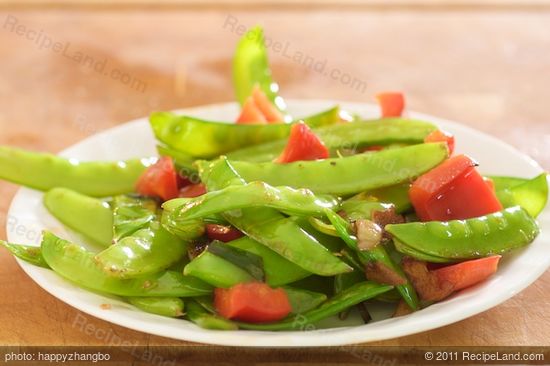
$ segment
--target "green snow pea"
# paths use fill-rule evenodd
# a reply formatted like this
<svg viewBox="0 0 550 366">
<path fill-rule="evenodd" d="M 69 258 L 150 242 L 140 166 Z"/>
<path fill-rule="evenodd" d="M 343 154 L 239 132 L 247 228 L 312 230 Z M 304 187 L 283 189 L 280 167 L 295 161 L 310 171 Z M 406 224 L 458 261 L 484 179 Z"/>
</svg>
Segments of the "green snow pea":
<svg viewBox="0 0 550 366">
<path fill-rule="evenodd" d="M 358 198 L 363 196 L 358 195 L 342 202 L 340 208 L 342 212 L 344 212 L 349 221 L 354 221 L 361 218 L 371 218 L 373 211 L 381 211 L 393 208 L 393 204 L 389 203 L 384 203 L 377 201 L 372 197 L 368 196 L 363 199 Z M 327 235 L 336 237 L 340 237 L 338 232 L 331 223 L 327 223 L 321 219 L 314 217 L 310 217 L 309 221 L 315 229 Z"/>
<path fill-rule="evenodd" d="M 157 222 L 153 222 L 146 228 L 140 229 L 132 235 L 124 237 L 117 243 L 108 247 L 95 256 L 95 260 L 98 266 L 108 275 L 118 278 L 133 278 L 155 273 L 165 269 L 180 260 L 187 250 L 187 243 L 166 230 Z"/>
<path fill-rule="evenodd" d="M 419 222 L 387 225 L 385 230 L 392 234 L 397 249 L 403 253 L 414 256 L 414 252 L 423 253 L 435 262 L 446 262 L 484 257 L 501 253 L 528 245 L 535 239 L 539 232 L 538 224 L 523 208 L 516 206 L 492 214 L 465 220 L 456 220 L 445 222 L 434 221 L 430 222 Z M 411 248 L 409 252 L 405 253 L 404 247 Z"/>
<path fill-rule="evenodd" d="M 341 158 L 335 158 L 312 161 L 301 161 L 285 164 L 271 162 L 259 163 L 254 163 L 239 161 L 231 161 L 232 165 L 238 174 L 246 181 L 262 181 L 274 186 L 288 186 L 298 188 L 307 188 L 318 194 L 324 194 L 347 195 L 378 188 L 388 186 L 411 180 L 440 164 L 449 154 L 445 143 L 430 143 L 417 145 L 396 149 L 384 150 L 376 153 L 362 154 Z"/>
<path fill-rule="evenodd" d="M 377 201 L 366 199 L 363 200 L 355 198 L 353 199 L 349 199 L 343 202 L 341 206 L 342 211 L 346 213 L 346 217 L 347 217 L 349 221 L 354 221 L 358 219 L 366 218 L 370 219 L 375 211 L 383 211 L 388 210 L 394 208 L 394 205 L 390 203 L 385 203 Z"/>
<path fill-rule="evenodd" d="M 362 270 L 356 270 L 355 267 L 353 272 L 341 274 L 336 275 L 334 279 L 334 294 L 338 294 L 358 283 L 365 282 L 365 275 Z M 352 308 L 348 308 L 341 311 L 338 315 L 340 319 L 346 319 L 350 312 Z"/>
<path fill-rule="evenodd" d="M 189 155 L 195 158 L 214 158 L 221 154 L 247 146 L 284 138 L 289 135 L 291 124 L 238 124 L 208 121 L 188 116 L 180 116 L 167 112 L 155 112 L 150 117 L 150 124 L 157 139 L 170 148 Z"/>
<path fill-rule="evenodd" d="M 222 214 L 227 221 L 253 239 L 265 245 L 295 264 L 312 273 L 328 276 L 350 271 L 350 267 L 332 254 L 316 239 L 308 233 L 293 219 L 285 216 L 276 210 L 265 207 L 257 207 L 228 211 Z M 226 159 L 222 158 L 212 163 L 202 162 L 198 164 L 201 178 L 210 191 L 221 189 L 230 185 L 244 185 L 245 183 Z"/>
<path fill-rule="evenodd" d="M 504 207 L 510 207 L 518 205 L 522 207 L 533 217 L 537 217 L 542 211 L 547 203 L 548 193 L 547 173 L 543 173 L 532 179 L 522 180 L 517 178 L 497 177 L 490 177 L 495 184 L 495 188 L 498 199 Z"/>
<path fill-rule="evenodd" d="M 123 238 L 131 235 L 142 229 L 146 228 L 153 222 L 158 220 L 158 206 L 156 201 L 152 199 L 139 197 L 134 197 L 125 195 L 121 195 L 113 198 L 110 203 L 112 210 L 112 230 L 113 242 L 116 243 Z"/>
<path fill-rule="evenodd" d="M 301 330 L 308 329 L 317 322 L 328 317 L 335 315 L 346 309 L 391 290 L 393 286 L 382 285 L 372 282 L 366 281 L 357 284 L 343 291 L 316 308 L 301 314 L 296 315 L 276 323 L 266 324 L 254 324 L 238 322 L 239 328 L 254 330 L 264 330 L 268 331 L 275 330 Z"/>
<path fill-rule="evenodd" d="M 334 226 L 328 223 L 327 223 L 321 219 L 314 217 L 309 217 L 308 219 L 311 226 L 319 232 L 324 234 L 327 235 L 335 237 L 339 237 L 339 235 Z"/>
<path fill-rule="evenodd" d="M 217 240 L 215 240 L 207 245 L 206 250 L 207 251 L 236 265 L 244 270 L 256 280 L 263 282 L 265 281 L 265 275 L 263 261 L 262 257 L 248 251 L 243 250 Z"/>
<path fill-rule="evenodd" d="M 43 202 L 48 211 L 66 226 L 83 235 L 94 243 L 103 246 L 107 246 L 112 243 L 113 235 L 112 231 L 113 223 L 113 213 L 108 203 L 102 200 L 88 196 L 66 188 L 53 188 L 44 195 Z"/>
<path fill-rule="evenodd" d="M 4 247 L 9 251 L 16 257 L 34 265 L 45 268 L 49 268 L 42 255 L 40 247 L 8 243 L 0 239 L 0 245 Z"/>
<path fill-rule="evenodd" d="M 176 223 L 185 220 L 198 219 L 231 210 L 250 207 L 271 207 L 289 214 L 298 215 L 322 215 L 324 208 L 337 209 L 339 205 L 339 200 L 330 196 L 316 196 L 310 191 L 306 189 L 296 189 L 288 187 L 274 187 L 262 182 L 253 182 L 245 184 L 229 186 L 219 190 L 209 192 L 201 196 L 189 200 L 178 208 L 170 211 L 171 221 Z"/>
<path fill-rule="evenodd" d="M 57 237 L 49 232 L 44 232 L 41 247 L 42 256 L 48 265 L 59 275 L 81 286 L 92 290 L 115 295 L 131 297 L 187 297 L 207 295 L 212 292 L 212 287 L 196 278 L 183 276 L 180 272 L 165 271 L 132 279 L 121 279 L 105 274 L 95 263 L 94 254 L 79 246 Z"/>
<path fill-rule="evenodd" d="M 354 270 L 353 272 L 341 274 L 335 276 L 334 285 L 334 293 L 337 294 L 344 291 L 349 288 L 358 283 L 365 281 L 365 277 L 364 273 Z"/>
<path fill-rule="evenodd" d="M 260 26 L 256 26 L 243 35 L 239 41 L 233 59 L 233 81 L 236 98 L 242 106 L 245 101 L 252 93 L 254 87 L 259 86 L 260 88 L 277 108 L 283 113 L 287 110 L 283 99 L 277 93 L 279 89 L 278 85 L 273 82 L 264 41 L 263 30 Z"/>
<path fill-rule="evenodd" d="M 410 182 L 408 182 L 390 186 L 359 193 L 346 201 L 365 200 L 375 200 L 382 203 L 389 203 L 394 204 L 395 212 L 399 214 L 406 212 L 412 209 L 412 205 L 409 198 L 408 194 L 410 186 Z"/>
<path fill-rule="evenodd" d="M 367 120 L 321 127 L 313 129 L 315 133 L 331 151 L 333 157 L 338 149 L 351 149 L 356 150 L 367 146 L 378 145 L 386 145 L 394 143 L 421 144 L 428 134 L 436 129 L 433 124 L 416 120 L 394 118 L 379 120 Z M 263 162 L 272 161 L 279 156 L 287 143 L 287 139 L 284 139 L 242 148 L 227 154 L 228 159 L 255 162 Z"/>
<path fill-rule="evenodd" d="M 95 197 L 104 197 L 133 192 L 136 181 L 144 170 L 156 161 L 156 158 L 138 159 L 114 162 L 80 162 L 75 159 L 67 159 L 54 155 L 42 153 L 37 153 L 0 145 L 0 178 L 18 184 L 44 191 L 57 187 L 69 188 L 80 193 Z"/>
<path fill-rule="evenodd" d="M 188 176 L 195 170 L 192 164 L 194 158 L 213 158 L 225 153 L 248 146 L 286 138 L 290 134 L 291 124 L 282 123 L 276 124 L 239 124 L 223 122 L 209 121 L 190 116 L 178 115 L 168 112 L 155 112 L 150 117 L 150 124 L 157 139 L 163 143 L 156 147 L 160 154 L 173 157 L 177 166 L 185 171 L 184 175 Z M 338 106 L 326 111 L 300 119 L 310 126 L 322 126 L 337 123 L 340 119 Z"/>
<path fill-rule="evenodd" d="M 313 128 L 317 128 L 336 124 L 337 122 L 341 122 L 343 119 L 341 114 L 342 112 L 339 106 L 335 106 L 328 109 L 312 115 L 297 119 L 296 121 L 304 121 L 309 127 Z"/>
<path fill-rule="evenodd" d="M 158 144 L 157 147 L 157 151 L 160 156 L 167 156 L 172 158 L 177 169 L 180 175 L 188 177 L 196 175 L 196 169 L 194 166 L 195 159 L 188 154 L 179 151 L 167 146 Z"/>
<path fill-rule="evenodd" d="M 205 309 L 198 303 L 195 301 L 191 300 L 186 303 L 186 318 L 197 325 L 202 328 L 216 330 L 236 330 L 238 329 L 237 325 L 229 320 L 223 318 L 217 315 L 211 313 Z"/>
<path fill-rule="evenodd" d="M 204 234 L 205 230 L 205 223 L 208 222 L 207 217 L 203 220 L 173 220 L 173 215 L 171 215 L 169 211 L 164 210 L 161 219 L 161 223 L 164 228 L 171 233 L 181 239 L 186 241 L 190 241 L 198 238 Z"/>
<path fill-rule="evenodd" d="M 180 317 L 184 315 L 184 302 L 180 298 L 174 297 L 129 297 L 127 299 L 129 303 L 133 305 L 139 309 L 149 313 L 170 317 Z"/>
<path fill-rule="evenodd" d="M 241 249 L 255 254 L 261 257 L 263 262 L 266 281 L 270 286 L 280 286 L 297 281 L 311 275 L 311 273 L 294 264 L 266 246 L 246 236 L 227 243 L 225 245 Z"/>
<path fill-rule="evenodd" d="M 496 191 L 507 189 L 525 183 L 529 181 L 529 179 L 525 178 L 505 176 L 493 176 L 490 175 L 485 177 L 489 179 L 493 182 Z"/>
<path fill-rule="evenodd" d="M 324 294 L 328 296 L 333 296 L 334 280 L 335 276 L 328 277 L 316 275 L 312 275 L 305 278 L 290 284 L 289 285 L 295 288 L 302 290 L 310 291 Z M 349 273 L 348 271 L 344 273 Z"/>
<path fill-rule="evenodd" d="M 356 237 L 351 233 L 352 231 L 349 222 L 337 214 L 329 210 L 326 210 L 327 217 L 332 224 L 339 233 L 341 237 L 344 241 L 357 255 L 362 264 L 364 265 L 370 262 L 378 262 L 395 273 L 406 281 L 405 284 L 396 286 L 397 290 L 410 307 L 415 310 L 419 308 L 418 298 L 413 286 L 408 280 L 401 267 L 393 261 L 382 244 L 378 244 L 373 248 L 369 250 L 363 250 L 359 249 Z"/>
<path fill-rule="evenodd" d="M 327 300 L 327 296 L 323 293 L 311 291 L 285 286 L 284 289 L 288 297 L 292 310 L 292 314 L 302 314 L 306 312 L 316 308 L 321 304 Z"/>
<path fill-rule="evenodd" d="M 233 263 L 214 254 L 206 250 L 205 250 L 185 266 L 183 275 L 195 277 L 215 287 L 222 288 L 228 288 L 239 283 L 250 282 L 255 280 L 247 271 Z"/>
<path fill-rule="evenodd" d="M 433 263 L 442 263 L 453 262 L 453 260 L 439 256 L 427 254 L 406 245 L 400 241 L 394 238 L 393 242 L 395 249 L 404 255 L 412 257 L 419 260 L 428 262 Z"/>
</svg>

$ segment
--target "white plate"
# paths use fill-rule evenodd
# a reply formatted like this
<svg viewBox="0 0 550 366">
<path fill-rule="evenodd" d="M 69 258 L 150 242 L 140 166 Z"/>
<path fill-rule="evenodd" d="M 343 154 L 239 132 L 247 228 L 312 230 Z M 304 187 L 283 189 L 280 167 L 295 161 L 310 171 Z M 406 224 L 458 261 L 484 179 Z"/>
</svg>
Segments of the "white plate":
<svg viewBox="0 0 550 366">
<path fill-rule="evenodd" d="M 18 261 L 22 268 L 40 286 L 59 299 L 86 313 L 121 326 L 148 333 L 183 340 L 221 345 L 250 346 L 331 346 L 388 339 L 425 331 L 456 322 L 482 312 L 507 300 L 535 281 L 550 266 L 550 258 L 546 245 L 550 240 L 550 208 L 546 209 L 539 217 L 542 232 L 536 241 L 526 248 L 506 258 L 495 275 L 481 285 L 466 290 L 444 301 L 405 317 L 384 320 L 360 326 L 288 332 L 230 331 L 204 330 L 187 321 L 148 314 L 137 310 L 125 302 L 81 289 L 50 271 Z M 542 172 L 542 168 L 529 158 L 508 145 L 492 137 L 459 124 L 412 112 L 411 117 L 431 121 L 456 135 L 456 152 L 469 154 L 479 161 L 481 171 L 487 174 L 510 175 L 524 177 L 532 177 Z M 118 159 L 155 155 L 154 140 L 146 118 L 142 118 L 92 136 L 64 151 L 61 155 L 85 160 Z M 42 193 L 23 188 L 16 195 L 10 208 L 7 232 L 9 241 L 16 243 L 38 243 L 40 230 L 49 229 L 66 238 L 76 238 L 44 210 L 41 201 Z M 188 109 L 185 113 L 218 120 L 233 120 L 237 113 L 237 106 L 232 103 Z M 296 101 L 289 103 L 292 114 L 298 116 L 307 115 L 335 104 L 327 101 Z M 369 117 L 376 117 L 379 111 L 374 105 L 339 103 L 347 110 Z M 113 304 L 110 310 L 102 309 L 101 304 Z"/>
</svg>

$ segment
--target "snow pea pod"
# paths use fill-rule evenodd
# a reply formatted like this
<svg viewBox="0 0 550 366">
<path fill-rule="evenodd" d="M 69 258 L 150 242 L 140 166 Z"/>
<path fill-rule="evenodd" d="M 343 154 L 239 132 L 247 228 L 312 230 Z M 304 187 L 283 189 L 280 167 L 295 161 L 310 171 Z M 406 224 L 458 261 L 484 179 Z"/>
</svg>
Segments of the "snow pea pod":
<svg viewBox="0 0 550 366">
<path fill-rule="evenodd" d="M 316 196 L 310 191 L 306 189 L 296 189 L 288 187 L 274 187 L 262 182 L 251 182 L 240 186 L 236 185 L 226 187 L 220 190 L 212 191 L 188 201 L 184 204 L 170 212 L 172 222 L 197 219 L 231 210 L 250 207 L 271 207 L 289 214 L 298 215 L 322 215 L 324 208 L 337 209 L 339 205 L 339 200 L 330 196 Z"/>
<path fill-rule="evenodd" d="M 205 250 L 234 264 L 244 270 L 257 281 L 265 282 L 265 275 L 262 257 L 250 252 L 232 246 L 228 246 L 225 242 L 214 240 L 208 244 Z"/>
<path fill-rule="evenodd" d="M 394 204 L 395 212 L 399 214 L 406 212 L 412 209 L 412 205 L 409 198 L 408 193 L 411 184 L 407 182 L 391 186 L 376 189 L 365 192 L 361 192 L 346 201 L 365 200 L 374 200 L 383 203 L 389 203 Z"/>
<path fill-rule="evenodd" d="M 252 239 L 245 236 L 236 240 L 230 241 L 226 245 L 241 249 L 255 254 L 261 257 L 263 262 L 266 281 L 269 285 L 274 287 L 283 285 L 297 281 L 312 274 L 297 265 L 289 261 L 279 254 L 260 243 Z"/>
<path fill-rule="evenodd" d="M 339 106 L 334 106 L 329 109 L 301 118 L 300 118 L 295 121 L 304 121 L 309 127 L 313 128 L 317 128 L 325 126 L 334 125 L 335 123 L 344 121 L 346 118 L 342 116 L 342 112 Z"/>
<path fill-rule="evenodd" d="M 265 245 L 295 264 L 312 273 L 328 276 L 349 271 L 352 269 L 328 251 L 319 241 L 309 234 L 294 220 L 285 216 L 276 210 L 265 207 L 254 207 L 228 211 L 222 214 L 227 221 L 253 239 Z M 221 189 L 230 185 L 244 185 L 245 181 L 241 179 L 226 158 L 222 158 L 212 163 L 198 162 L 200 176 L 210 191 Z"/>
<path fill-rule="evenodd" d="M 186 253 L 187 247 L 187 243 L 166 230 L 156 221 L 148 227 L 137 231 L 133 235 L 124 237 L 117 243 L 108 247 L 95 256 L 95 260 L 98 266 L 108 275 L 119 278 L 133 278 L 158 272 L 167 268 L 178 261 Z"/>
<path fill-rule="evenodd" d="M 383 211 L 388 210 L 394 208 L 394 205 L 390 203 L 384 203 L 369 199 L 362 200 L 357 198 L 355 199 L 350 199 L 343 202 L 341 206 L 342 211 L 345 212 L 346 216 L 349 221 L 355 221 L 358 219 L 368 218 L 369 220 L 372 216 L 373 212 L 378 211 Z"/>
<path fill-rule="evenodd" d="M 234 323 L 217 315 L 211 313 L 206 310 L 198 303 L 192 300 L 186 303 L 186 318 L 200 327 L 205 329 L 220 330 L 237 330 L 238 326 Z"/>
<path fill-rule="evenodd" d="M 271 162 L 259 163 L 254 163 L 239 161 L 231 161 L 232 165 L 238 174 L 246 181 L 262 181 L 274 186 L 288 186 L 298 188 L 307 188 L 318 194 L 347 195 L 409 181 L 440 164 L 449 154 L 445 143 L 429 143 L 395 149 L 391 149 L 369 154 L 362 154 L 341 158 L 336 158 L 312 161 L 301 161 L 285 164 Z"/>
<path fill-rule="evenodd" d="M 150 123 L 156 137 L 162 144 L 157 147 L 160 154 L 173 157 L 177 166 L 185 170 L 185 177 L 195 170 L 192 165 L 194 158 L 212 158 L 228 152 L 248 146 L 285 138 L 290 134 L 291 124 L 239 124 L 204 120 L 199 118 L 175 114 L 168 112 L 157 112 L 150 115 Z M 339 115 L 340 111 L 337 106 L 326 111 L 300 119 L 310 126 L 324 126 L 341 121 Z"/>
<path fill-rule="evenodd" d="M 233 81 L 236 98 L 242 106 L 245 101 L 252 93 L 254 87 L 259 86 L 260 88 L 277 108 L 284 113 L 286 109 L 286 105 L 281 97 L 277 93 L 279 89 L 278 85 L 272 80 L 262 28 L 257 26 L 246 32 L 239 41 L 233 59 Z"/>
<path fill-rule="evenodd" d="M 341 210 L 350 221 L 354 221 L 361 218 L 371 218 L 373 211 L 381 211 L 393 208 L 393 204 L 379 202 L 368 196 L 364 199 L 360 199 L 360 194 L 342 202 Z M 310 217 L 309 222 L 315 229 L 324 234 L 336 237 L 340 237 L 340 235 L 333 225 L 325 222 L 321 219 L 314 217 Z"/>
<path fill-rule="evenodd" d="M 139 309 L 149 313 L 170 317 L 180 317 L 184 315 L 184 302 L 180 298 L 174 297 L 128 297 L 128 302 L 133 305 Z"/>
<path fill-rule="evenodd" d="M 191 156 L 187 154 L 174 149 L 170 147 L 158 144 L 157 147 L 157 152 L 162 156 L 167 156 L 172 158 L 176 167 L 178 171 L 181 176 L 190 177 L 196 174 L 196 169 L 194 166 L 195 159 Z"/>
<path fill-rule="evenodd" d="M 497 196 L 499 200 L 504 207 L 510 207 L 518 205 L 522 207 L 533 217 L 537 217 L 542 211 L 546 205 L 548 197 L 548 192 L 547 173 L 543 173 L 532 179 L 519 181 L 519 178 L 491 177 L 494 183 Z"/>
<path fill-rule="evenodd" d="M 276 323 L 264 324 L 237 323 L 240 328 L 254 330 L 264 330 L 268 331 L 275 330 L 300 330 L 309 329 L 315 323 L 321 320 L 339 313 L 350 307 L 377 296 L 393 289 L 393 286 L 382 285 L 372 282 L 366 281 L 357 284 L 341 292 L 330 299 L 317 308 L 291 317 Z"/>
<path fill-rule="evenodd" d="M 430 222 L 419 222 L 400 224 L 391 224 L 386 226 L 386 230 L 399 242 L 395 247 L 403 253 L 403 246 L 411 248 L 413 252 L 420 252 L 436 259 L 441 258 L 440 262 L 445 262 L 478 258 L 498 254 L 527 245 L 535 239 L 539 232 L 538 224 L 523 208 L 516 206 L 492 214 L 465 220 L 456 220 L 445 222 L 434 221 Z"/>
<path fill-rule="evenodd" d="M 108 203 L 99 199 L 88 196 L 66 188 L 53 188 L 44 195 L 43 202 L 48 211 L 66 226 L 79 233 L 96 244 L 103 246 L 107 246 L 111 244 L 113 237 L 113 213 Z"/>
<path fill-rule="evenodd" d="M 195 277 L 215 287 L 222 288 L 228 288 L 239 283 L 250 282 L 255 280 L 248 272 L 236 265 L 206 250 L 205 250 L 185 266 L 183 275 Z"/>
<path fill-rule="evenodd" d="M 80 193 L 95 197 L 104 197 L 133 192 L 136 181 L 144 170 L 156 161 L 156 158 L 138 159 L 114 162 L 80 162 L 75 159 L 66 159 L 52 154 L 38 153 L 23 150 L 5 146 L 0 146 L 0 178 L 18 184 L 39 190 L 46 191 L 56 187 L 62 187 L 71 189 Z"/>
<path fill-rule="evenodd" d="M 294 288 L 293 287 L 285 286 L 284 289 L 288 297 L 292 310 L 292 314 L 302 314 L 306 312 L 316 308 L 321 304 L 327 300 L 327 296 L 323 293 Z"/>
<path fill-rule="evenodd" d="M 140 230 L 148 227 L 153 222 L 158 220 L 158 209 L 157 202 L 152 199 L 124 195 L 120 195 L 113 198 L 110 204 L 112 211 L 112 230 L 113 242 L 116 243 L 123 238 L 131 235 Z"/>
<path fill-rule="evenodd" d="M 34 265 L 45 268 L 49 268 L 48 264 L 47 264 L 42 255 L 40 247 L 30 246 L 10 243 L 0 240 L 0 245 L 4 247 L 9 251 L 16 257 Z"/>
<path fill-rule="evenodd" d="M 326 216 L 341 236 L 344 241 L 357 255 L 362 264 L 365 265 L 371 262 L 378 262 L 396 274 L 403 279 L 405 283 L 395 287 L 410 307 L 415 310 L 419 308 L 418 298 L 413 286 L 408 280 L 400 266 L 396 264 L 388 254 L 383 245 L 379 244 L 369 250 L 359 250 L 357 239 L 351 232 L 351 227 L 348 221 L 332 211 L 326 210 Z"/>
<path fill-rule="evenodd" d="M 247 146 L 284 138 L 289 135 L 291 124 L 238 124 L 208 121 L 188 116 L 180 116 L 167 112 L 157 112 L 150 115 L 150 124 L 157 139 L 170 148 L 189 155 L 195 158 L 213 158 L 230 151 Z"/>
<path fill-rule="evenodd" d="M 179 272 L 165 271 L 132 279 L 121 279 L 107 275 L 95 264 L 94 254 L 79 246 L 57 237 L 49 232 L 44 232 L 41 247 L 42 255 L 47 264 L 59 275 L 81 286 L 92 290 L 115 295 L 131 297 L 187 297 L 207 295 L 212 292 L 212 287 L 196 278 L 185 276 Z"/>
<path fill-rule="evenodd" d="M 396 143 L 418 144 L 423 142 L 425 137 L 436 128 L 432 123 L 415 120 L 396 118 L 379 120 L 367 120 L 350 123 L 338 124 L 313 129 L 315 133 L 332 152 L 339 149 L 357 149 L 368 146 L 377 145 L 385 145 Z M 272 161 L 279 156 L 287 143 L 287 139 L 284 139 L 247 147 L 228 153 L 227 157 L 231 160 L 237 160 L 255 162 L 263 162 Z"/>
</svg>

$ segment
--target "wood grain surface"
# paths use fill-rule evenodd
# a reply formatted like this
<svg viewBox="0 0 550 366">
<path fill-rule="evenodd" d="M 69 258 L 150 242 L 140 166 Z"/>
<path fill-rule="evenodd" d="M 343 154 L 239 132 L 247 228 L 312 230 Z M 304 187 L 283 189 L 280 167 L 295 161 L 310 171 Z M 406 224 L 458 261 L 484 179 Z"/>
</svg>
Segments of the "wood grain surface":
<svg viewBox="0 0 550 366">
<path fill-rule="evenodd" d="M 471 9 L 430 11 L 353 9 L 277 8 L 269 9 L 189 9 L 181 8 L 158 10 L 143 8 L 120 10 L 10 10 L 4 7 L 0 13 L 0 143 L 36 150 L 56 152 L 86 137 L 149 112 L 232 100 L 230 65 L 239 25 L 247 27 L 260 23 L 264 25 L 269 39 L 287 46 L 286 53 L 273 46 L 270 51 L 275 76 L 286 98 L 315 98 L 371 102 L 376 91 L 391 89 L 405 90 L 410 109 L 458 121 L 498 137 L 530 155 L 546 168 L 550 170 L 550 12 L 538 9 L 511 10 Z M 26 276 L 3 248 L 0 255 L 0 345 L 104 345 L 109 341 L 73 325 L 80 313 L 42 290 Z M 479 315 L 440 329 L 373 344 L 422 346 L 441 345 L 550 345 L 550 272 L 546 272 L 539 280 L 509 301 Z M 97 329 L 108 331 L 132 343 L 148 345 L 185 345 L 189 343 L 149 335 L 119 327 L 86 315 L 86 321 Z M 0 182 L 0 238 L 5 238 L 6 213 L 17 186 Z M 319 65 L 317 70 L 306 67 L 298 60 L 298 53 L 311 58 Z"/>
</svg>

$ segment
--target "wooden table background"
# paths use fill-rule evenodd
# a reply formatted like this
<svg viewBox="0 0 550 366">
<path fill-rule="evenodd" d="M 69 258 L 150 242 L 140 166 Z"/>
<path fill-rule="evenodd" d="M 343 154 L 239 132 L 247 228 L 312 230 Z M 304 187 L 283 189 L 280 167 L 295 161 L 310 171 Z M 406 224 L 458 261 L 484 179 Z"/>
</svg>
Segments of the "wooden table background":
<svg viewBox="0 0 550 366">
<path fill-rule="evenodd" d="M 163 6 L 93 6 L 47 6 L 36 0 L 34 5 L 0 3 L 0 143 L 38 150 L 56 152 L 92 134 L 156 110 L 168 109 L 233 100 L 230 73 L 231 58 L 238 36 L 225 22 L 237 22 L 247 27 L 262 23 L 271 39 L 288 44 L 290 53 L 301 52 L 326 65 L 323 72 L 308 69 L 279 52 L 270 51 L 274 73 L 286 98 L 318 98 L 357 101 L 372 101 L 375 92 L 394 88 L 405 91 L 411 109 L 459 121 L 500 138 L 530 155 L 546 168 L 550 169 L 550 10 L 547 2 L 501 2 L 499 6 L 472 6 L 458 2 L 448 7 L 428 1 L 423 6 L 391 4 L 350 2 L 346 5 L 254 6 L 177 5 Z M 4 249 L 0 251 L 0 345 L 101 345 L 109 343 L 107 339 L 84 332 L 73 324 L 79 312 L 46 293 L 26 276 Z M 421 346 L 444 345 L 501 345 L 550 345 L 550 271 L 509 301 L 479 315 L 446 327 L 423 333 L 372 344 Z M 14 22 L 69 47 L 72 56 L 79 52 L 107 65 L 104 70 L 97 71 L 27 38 L 28 33 L 11 28 Z M 87 316 L 87 322 L 132 343 L 148 345 L 184 345 L 188 343 L 136 332 Z M 17 186 L 0 182 L 0 238 L 5 239 L 5 214 Z M 350 76 L 337 81 L 324 73 L 333 69 Z M 123 80 L 106 71 L 119 70 Z"/>
</svg>

